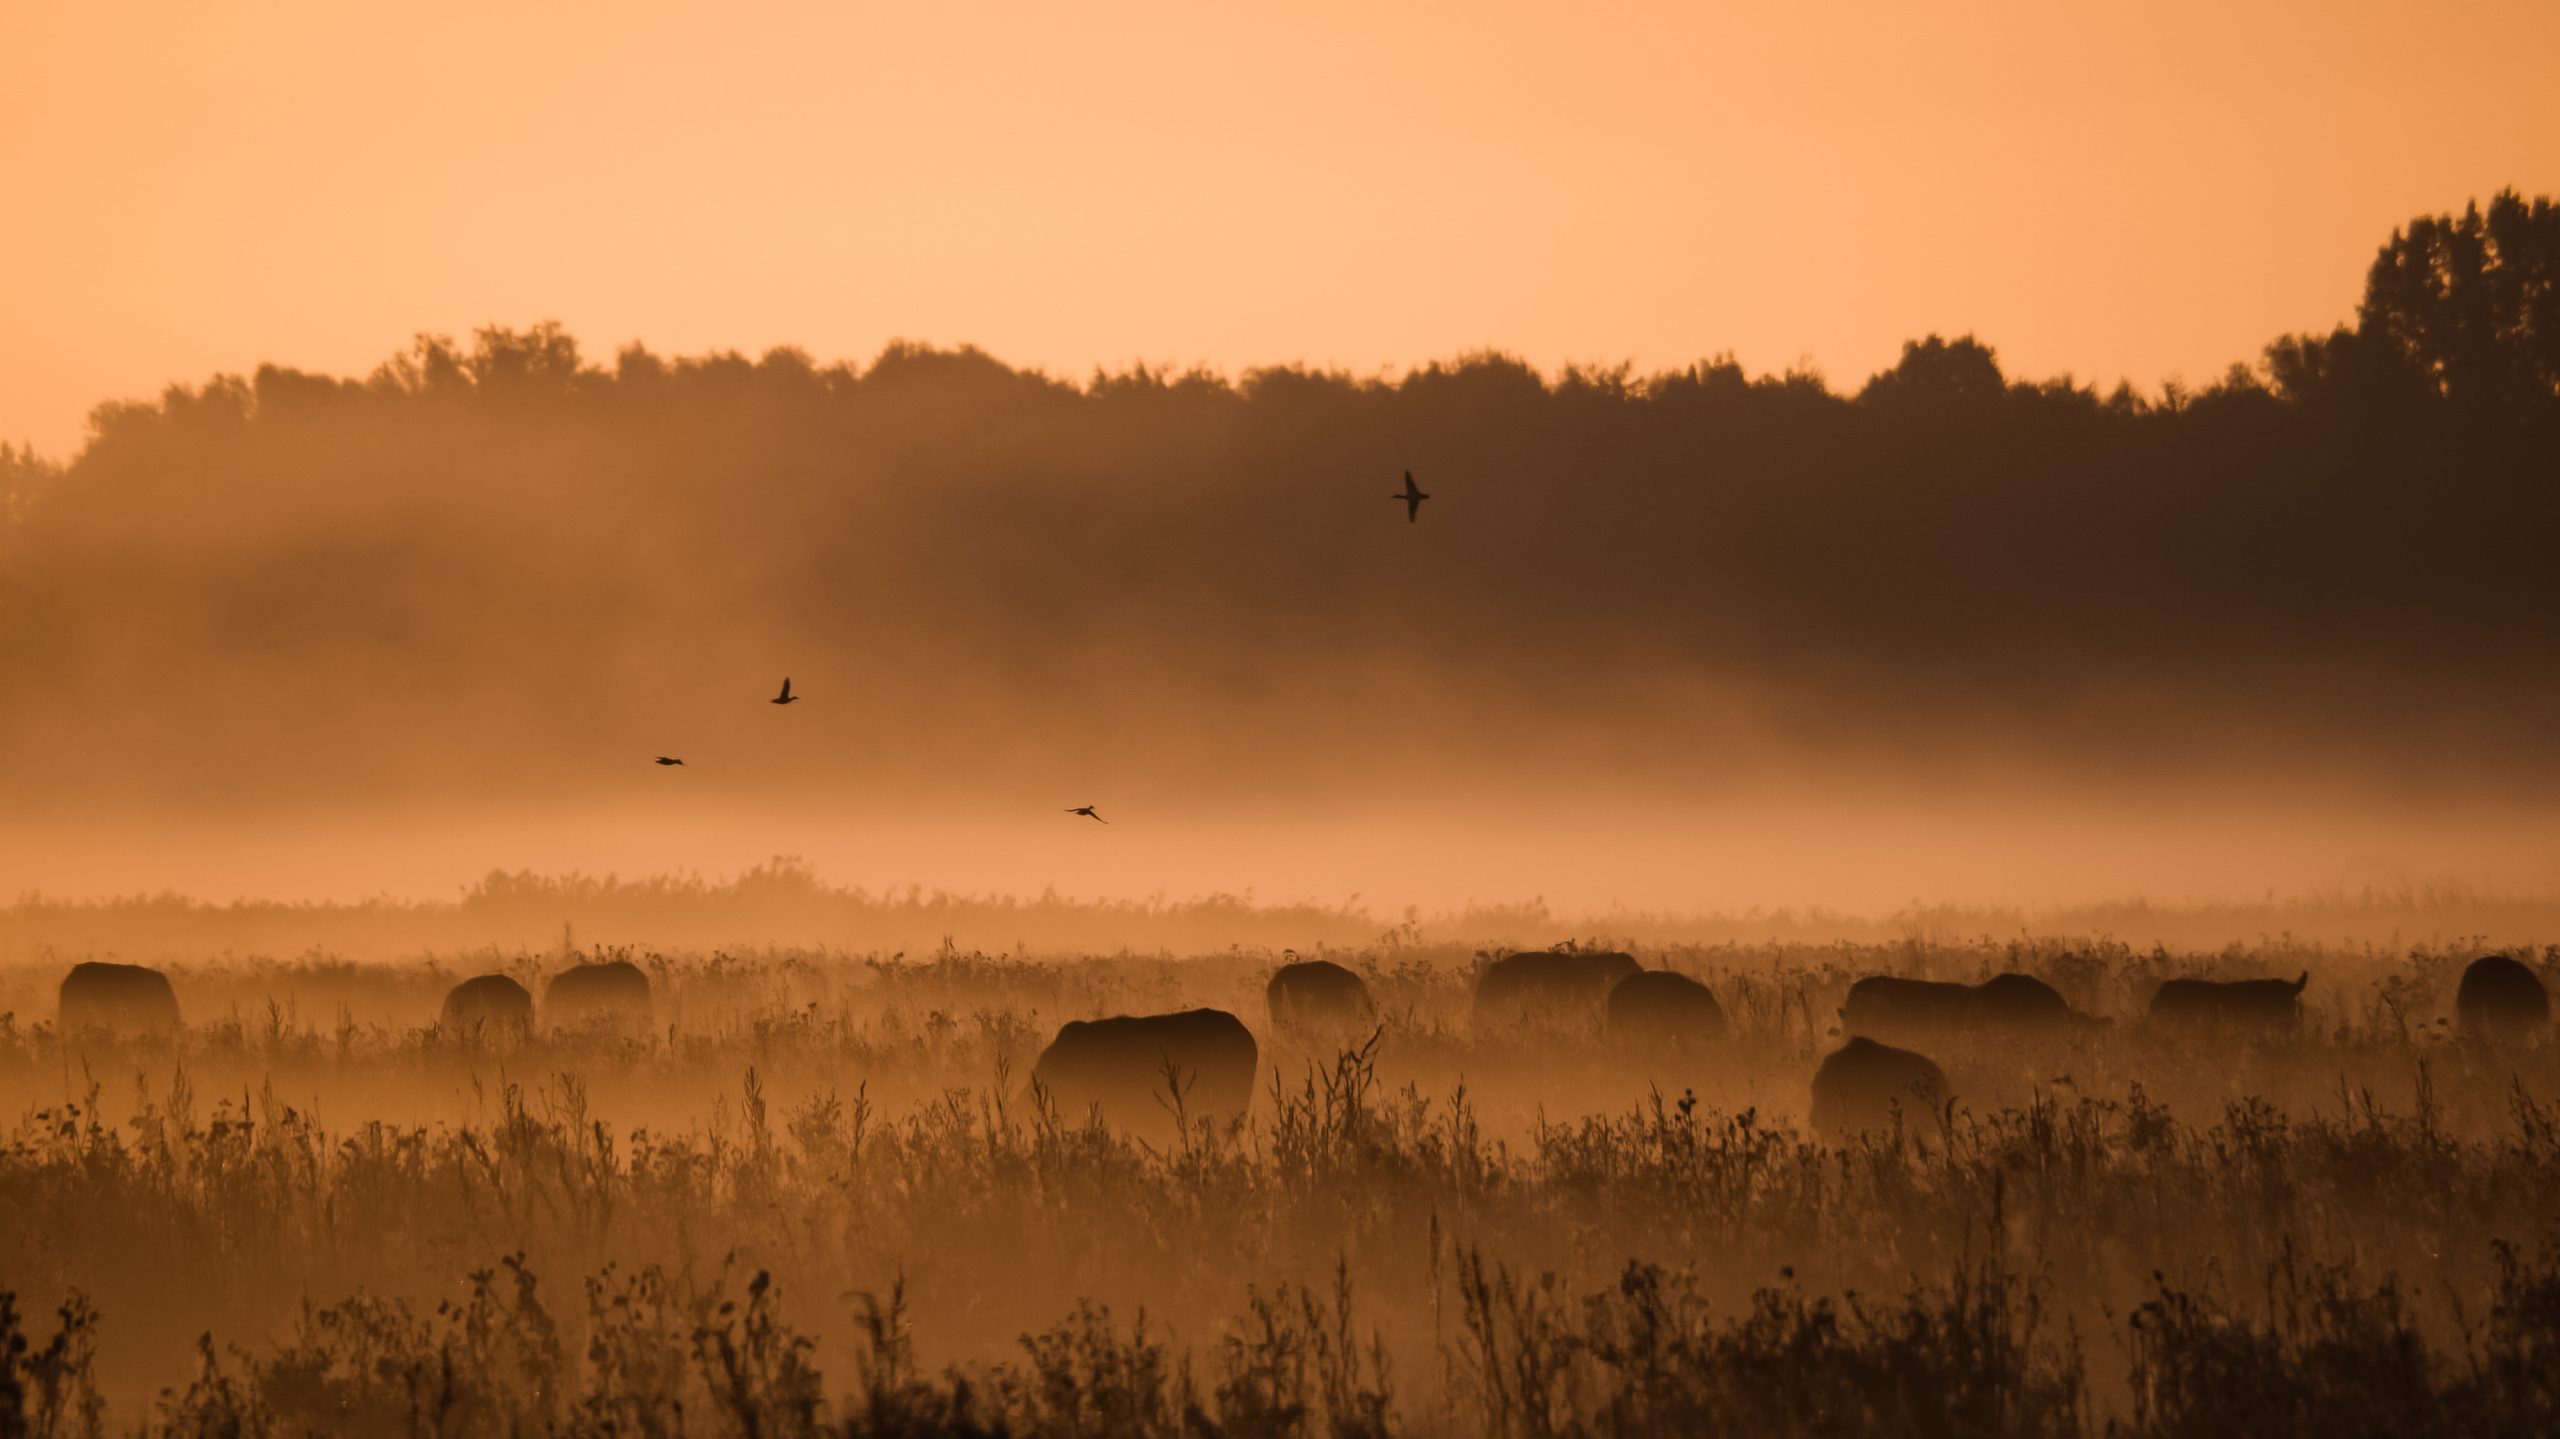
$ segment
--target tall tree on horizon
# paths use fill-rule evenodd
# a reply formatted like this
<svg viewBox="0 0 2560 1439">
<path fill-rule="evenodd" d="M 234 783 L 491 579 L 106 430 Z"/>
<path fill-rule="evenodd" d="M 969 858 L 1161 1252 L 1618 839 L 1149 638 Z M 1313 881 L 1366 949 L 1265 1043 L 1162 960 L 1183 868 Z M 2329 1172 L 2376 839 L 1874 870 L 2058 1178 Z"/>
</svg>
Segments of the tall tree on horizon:
<svg viewBox="0 0 2560 1439">
<path fill-rule="evenodd" d="M 2560 208 L 2544 197 L 2528 203 L 2511 189 L 2494 196 L 2485 210 L 2475 201 L 2459 216 L 2421 217 L 2393 234 L 2369 268 L 2357 331 L 2381 353 L 2423 377 L 2439 396 L 2468 408 L 2514 412 L 2560 401 Z"/>
</svg>

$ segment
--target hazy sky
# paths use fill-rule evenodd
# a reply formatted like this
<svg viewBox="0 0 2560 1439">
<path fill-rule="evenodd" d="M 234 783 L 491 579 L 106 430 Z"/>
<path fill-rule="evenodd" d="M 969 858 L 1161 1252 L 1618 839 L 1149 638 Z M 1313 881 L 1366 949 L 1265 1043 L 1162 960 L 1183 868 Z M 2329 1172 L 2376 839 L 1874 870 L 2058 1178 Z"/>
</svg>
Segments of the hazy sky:
<svg viewBox="0 0 2560 1439">
<path fill-rule="evenodd" d="M 638 337 L 664 352 L 799 343 L 821 357 L 867 357 L 891 336 L 978 344 L 1011 361 L 1071 373 L 1143 359 L 1228 368 L 1299 359 L 1368 371 L 1498 345 L 1546 366 L 1577 358 L 1670 366 L 1730 347 L 1755 371 L 1810 360 L 1848 384 L 1886 363 L 1906 336 L 1970 328 L 1999 346 L 2012 373 L 2206 378 L 2276 335 L 2344 319 L 2371 251 L 2396 223 L 2497 189 L 2560 190 L 2560 2 L 2031 4 L 1104 5 L 152 4 L 10 0 L 0 7 L 0 195 L 0 435 L 67 454 L 92 403 L 266 361 L 362 372 L 417 333 L 556 317 L 594 347 Z"/>
</svg>

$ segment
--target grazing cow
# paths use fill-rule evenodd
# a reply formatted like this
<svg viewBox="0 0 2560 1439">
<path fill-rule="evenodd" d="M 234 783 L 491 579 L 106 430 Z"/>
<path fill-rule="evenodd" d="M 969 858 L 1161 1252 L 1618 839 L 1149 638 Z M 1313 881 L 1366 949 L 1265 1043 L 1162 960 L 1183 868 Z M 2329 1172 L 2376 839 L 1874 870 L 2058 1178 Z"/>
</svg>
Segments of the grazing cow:
<svg viewBox="0 0 2560 1439">
<path fill-rule="evenodd" d="M 1275 1028 L 1287 1030 L 1342 1030 L 1367 1023 L 1373 1006 L 1366 984 L 1358 974 L 1340 964 L 1325 960 L 1305 960 L 1286 964 L 1275 973 L 1265 989 L 1270 1018 Z"/>
<path fill-rule="evenodd" d="M 1670 971 L 1645 971 L 1619 980 L 1608 992 L 1605 1003 L 1605 1029 L 1611 1040 L 1653 1050 L 1694 1047 L 1721 1039 L 1727 1031 L 1726 1016 L 1711 990 L 1698 980 Z"/>
<path fill-rule="evenodd" d="M 1047 1090 L 1059 1114 L 1076 1118 L 1098 1104 L 1107 1118 L 1131 1126 L 1153 1123 L 1173 1104 L 1171 1088 L 1179 1086 L 1185 1117 L 1209 1116 L 1224 1123 L 1240 1117 L 1250 1102 L 1259 1055 L 1253 1036 L 1234 1015 L 1220 1010 L 1203 1008 L 1171 1013 L 1067 1022 L 1035 1063 L 1032 1078 Z"/>
<path fill-rule="evenodd" d="M 1841 1009 L 1842 1028 L 1852 1035 L 1952 1032 L 1964 1027 L 1972 998 L 1972 987 L 1961 983 L 1872 975 L 1854 982 Z"/>
<path fill-rule="evenodd" d="M 2152 1020 L 2211 1024 L 2250 1029 L 2292 1028 L 2299 1020 L 2299 996 L 2307 984 L 2307 971 L 2295 981 L 2264 979 L 2226 982 L 2179 978 L 2164 981 L 2154 994 L 2147 1012 Z"/>
<path fill-rule="evenodd" d="M 1917 1126 L 1944 1101 L 1949 1092 L 1945 1075 L 1937 1064 L 1918 1053 L 1857 1036 L 1822 1061 L 1812 1082 L 1812 1121 L 1817 1129 L 1840 1136 L 1893 1128 L 1897 1112 L 1905 1124 Z"/>
<path fill-rule="evenodd" d="M 179 1007 L 169 979 L 158 970 L 142 965 L 91 961 L 76 964 L 62 982 L 59 991 L 59 1029 L 66 1034 L 90 1029 L 126 1034 L 179 1029 L 181 1023 Z"/>
<path fill-rule="evenodd" d="M 1882 1037 L 1947 1035 L 1969 1030 L 2019 1029 L 2067 1021 L 2072 1013 L 2060 993 L 2041 980 L 2015 972 L 2001 974 L 1974 985 L 1883 976 L 1864 977 L 1852 986 L 1840 1014 L 1847 1033 Z"/>
<path fill-rule="evenodd" d="M 550 1022 L 554 1029 L 596 1027 L 618 1029 L 645 1029 L 652 1019 L 650 988 L 646 974 L 630 961 L 616 960 L 611 962 L 580 964 L 553 977 L 546 988 L 545 1003 Z"/>
<path fill-rule="evenodd" d="M 1966 1022 L 1975 1029 L 2020 1028 L 2063 1024 L 2073 1018 L 2073 1013 L 2064 997 L 2048 983 L 2028 975 L 2010 972 L 1994 976 L 1972 987 L 1966 1010 Z"/>
<path fill-rule="evenodd" d="M 2544 984 L 2531 968 L 2508 955 L 2489 955 L 2476 960 L 2465 969 L 2458 986 L 2455 1008 L 2463 1032 L 2485 1038 L 2521 1039 L 2549 1024 L 2551 1009 L 2550 998 Z"/>
<path fill-rule="evenodd" d="M 456 1033 L 495 1036 L 503 1032 L 527 1033 L 533 1025 L 533 1002 L 530 994 L 520 983 L 505 975 L 492 973 L 461 981 L 450 990 L 441 1008 L 440 1026 Z"/>
<path fill-rule="evenodd" d="M 1605 998 L 1616 983 L 1642 971 L 1633 956 L 1622 952 L 1589 951 L 1520 952 L 1490 963 L 1478 978 L 1473 1001 L 1474 1022 L 1479 1031 L 1512 1026 L 1528 1020 L 1584 1028 L 1601 1020 Z"/>
</svg>

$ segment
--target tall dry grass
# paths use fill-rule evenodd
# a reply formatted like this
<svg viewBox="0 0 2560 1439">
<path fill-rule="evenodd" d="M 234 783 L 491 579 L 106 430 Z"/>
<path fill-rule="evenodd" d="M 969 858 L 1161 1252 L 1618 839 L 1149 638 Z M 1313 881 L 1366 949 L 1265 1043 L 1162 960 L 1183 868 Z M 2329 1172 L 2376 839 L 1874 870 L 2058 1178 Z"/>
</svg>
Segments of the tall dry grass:
<svg viewBox="0 0 2560 1439">
<path fill-rule="evenodd" d="M 216 959 L 175 967 L 186 1032 L 119 1042 L 52 1032 L 49 967 L 1 970 L 0 1287 L 16 1292 L 0 1406 L 38 1431 L 584 1433 L 876 1433 L 2172 1433 L 2537 1432 L 2552 1416 L 2560 1321 L 2560 1051 L 2477 1047 L 2442 1024 L 2465 951 L 2267 945 L 2197 953 L 2054 941 L 1912 942 L 1692 947 L 1644 955 L 1713 983 L 1735 1028 L 1712 1052 L 1643 1062 L 1567 1034 L 1477 1036 L 1465 1021 L 1473 949 L 1411 942 L 1347 953 L 1381 999 L 1379 1031 L 1336 1046 L 1270 1035 L 1257 999 L 1273 953 L 1035 959 L 953 952 L 896 961 L 797 951 L 640 954 L 659 996 L 646 1036 L 459 1037 L 430 1023 L 443 987 L 481 962 Z M 1849 979 L 1876 970 L 1963 976 L 2016 967 L 2045 975 L 2108 1025 L 1944 1054 L 1957 1097 L 1901 1134 L 1842 1144 L 1803 1132 L 1804 1085 Z M 1193 1003 L 1234 1007 L 1264 1036 L 1264 1089 L 1241 1127 L 1109 1129 L 1044 1105 L 1021 1077 L 1059 1019 Z M 2316 972 L 2304 1033 L 2257 1044 L 2158 1035 L 2128 1019 L 2163 973 Z M 571 957 L 523 951 L 501 959 L 533 981 Z"/>
<path fill-rule="evenodd" d="M 358 960 L 503 954 L 561 945 L 647 945 L 670 951 L 780 945 L 881 956 L 959 951 L 1005 955 L 1198 954 L 1225 949 L 1534 946 L 1567 934 L 1599 935 L 1652 948 L 1918 944 L 1935 950 L 2053 935 L 2085 936 L 2141 951 L 2160 944 L 2187 951 L 2273 944 L 2383 948 L 2471 943 L 2527 944 L 2560 932 L 2560 895 L 2439 878 L 2308 891 L 2251 902 L 2155 902 L 2136 896 L 2047 907 L 1918 905 L 1871 916 L 1817 908 L 1695 913 L 1617 910 L 1599 916 L 1556 913 L 1542 901 L 1470 905 L 1456 912 L 1380 914 L 1360 902 L 1279 902 L 1233 893 L 1111 900 L 1046 893 L 1031 897 L 833 884 L 796 857 L 779 856 L 734 875 L 601 875 L 492 871 L 448 900 L 386 897 L 356 902 L 201 899 L 169 892 L 100 899 L 23 894 L 0 908 L 0 966 L 113 955 L 140 962 L 190 962 L 217 955 L 326 955 Z"/>
</svg>

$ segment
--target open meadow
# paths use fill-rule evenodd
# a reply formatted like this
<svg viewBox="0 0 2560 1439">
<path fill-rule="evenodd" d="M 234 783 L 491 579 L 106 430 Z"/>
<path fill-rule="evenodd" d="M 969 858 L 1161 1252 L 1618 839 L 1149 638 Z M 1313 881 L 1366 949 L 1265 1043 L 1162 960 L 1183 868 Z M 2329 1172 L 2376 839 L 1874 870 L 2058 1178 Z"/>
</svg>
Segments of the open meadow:
<svg viewBox="0 0 2560 1439">
<path fill-rule="evenodd" d="M 2311 1439 L 2560 1438 L 2560 583 L 2560 3 L 1594 5 L 752 4 L 0 5 L 0 1036 L 0 1439 L 1386 1439 Z"/>
<path fill-rule="evenodd" d="M 1499 952 L 1406 927 L 1323 954 L 1365 978 L 1376 1013 L 1357 1033 L 1275 1027 L 1262 988 L 1287 953 L 1243 944 L 1190 955 L 523 947 L 357 959 L 213 955 L 165 962 L 187 1023 L 175 1034 L 62 1033 L 53 995 L 68 961 L 21 954 L 0 971 L 0 1274 L 14 1294 L 0 1416 L 35 1432 L 1339 1434 L 2538 1433 L 2560 1418 L 2560 1046 L 2466 1038 L 2453 1025 L 2453 981 L 2482 944 L 2289 940 L 2176 949 L 2067 938 L 1637 943 L 1639 962 L 1706 982 L 1730 1021 L 1717 1042 L 1647 1050 L 1573 1017 L 1495 1030 L 1469 1013 L 1475 975 Z M 2033 1035 L 1951 1035 L 1934 1046 L 1949 1092 L 1881 1134 L 1828 1136 L 1808 1124 L 1808 1086 L 1853 980 L 1872 973 L 1973 981 L 2003 971 L 2044 978 L 2087 1020 Z M 1240 1121 L 1065 1112 L 1028 1074 L 1062 1020 L 1193 1007 L 1232 1011 L 1258 1040 L 1254 1098 Z M 437 1022 L 445 991 L 471 973 L 507 972 L 539 995 L 551 974 L 612 958 L 636 963 L 652 990 L 646 1025 L 521 1033 Z M 2312 974 L 2296 1030 L 2270 1036 L 2165 1029 L 2140 1017 L 2161 979 Z M 2560 951 L 2509 945 L 2549 981 Z"/>
</svg>

